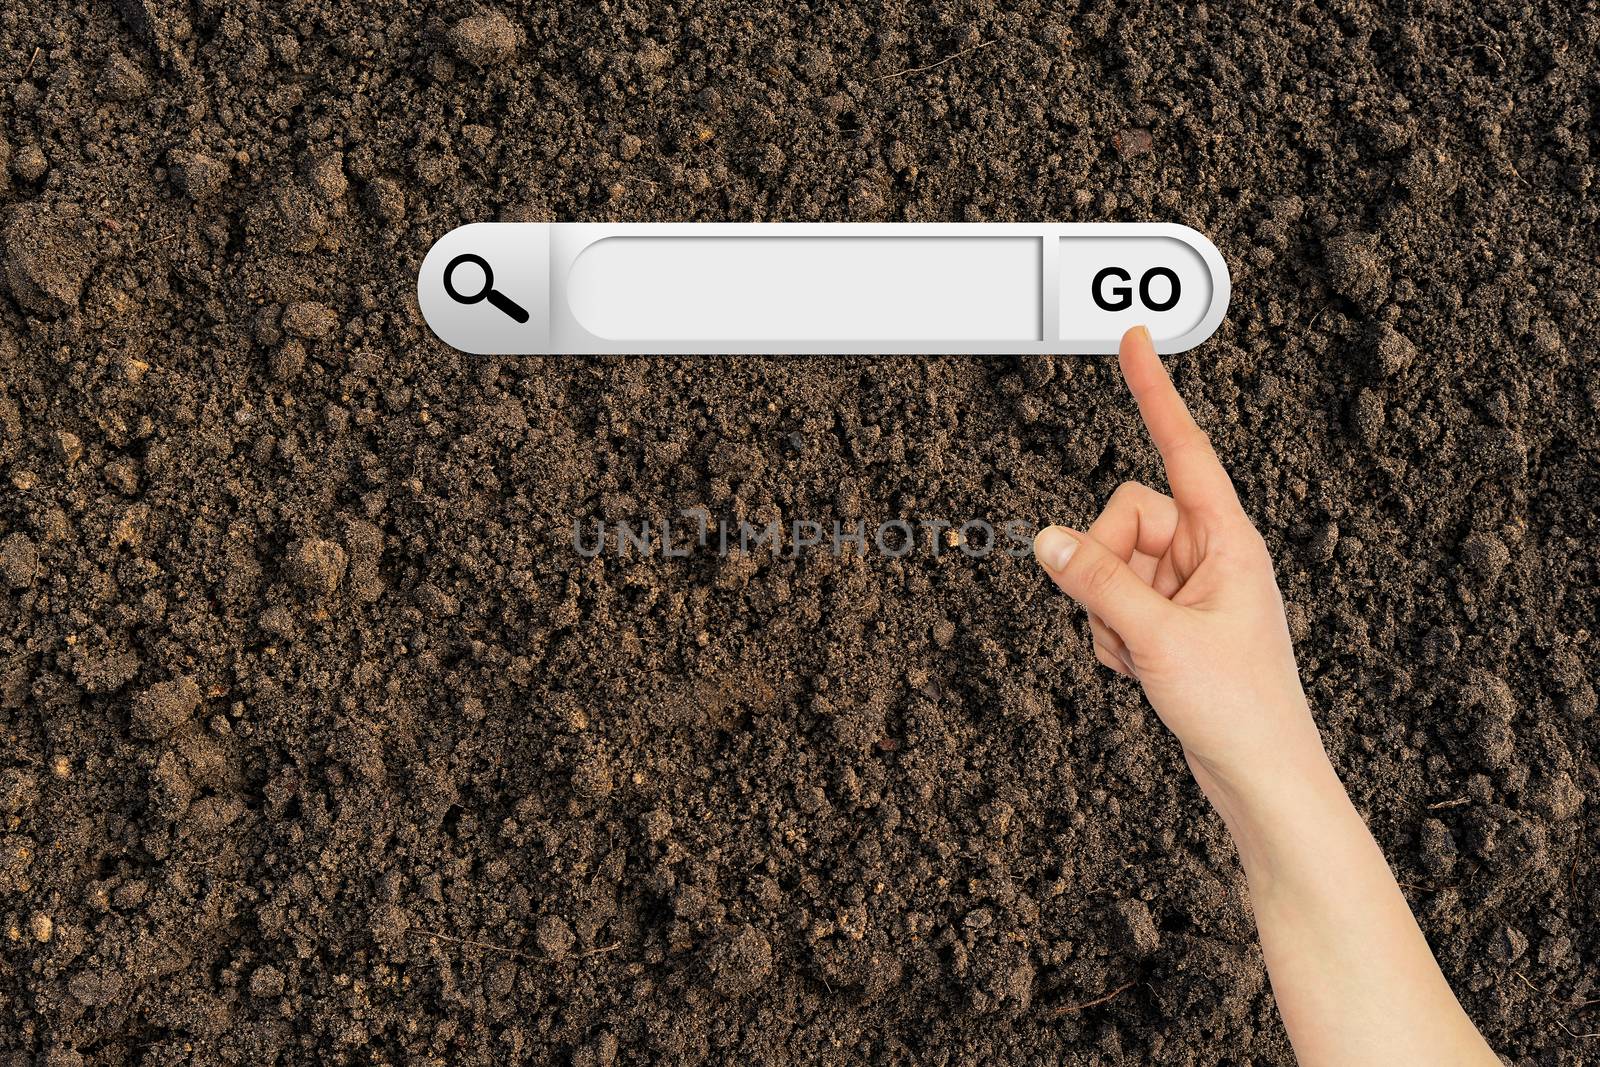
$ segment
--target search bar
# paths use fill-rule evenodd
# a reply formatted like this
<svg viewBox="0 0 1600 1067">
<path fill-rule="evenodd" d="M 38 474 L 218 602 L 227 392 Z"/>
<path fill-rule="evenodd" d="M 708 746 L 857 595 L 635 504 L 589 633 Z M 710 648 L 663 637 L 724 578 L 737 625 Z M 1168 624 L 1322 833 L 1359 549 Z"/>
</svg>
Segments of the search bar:
<svg viewBox="0 0 1600 1067">
<path fill-rule="evenodd" d="M 1146 324 L 1160 353 L 1182 352 L 1208 339 L 1225 315 L 1231 286 L 1227 265 L 1211 242 L 1189 227 L 1171 224 L 717 223 L 706 224 L 494 223 L 460 226 L 437 241 L 419 268 L 418 297 L 423 316 L 440 340 L 472 354 L 623 353 L 689 354 L 950 353 L 998 354 L 1113 353 L 1128 326 Z"/>
</svg>

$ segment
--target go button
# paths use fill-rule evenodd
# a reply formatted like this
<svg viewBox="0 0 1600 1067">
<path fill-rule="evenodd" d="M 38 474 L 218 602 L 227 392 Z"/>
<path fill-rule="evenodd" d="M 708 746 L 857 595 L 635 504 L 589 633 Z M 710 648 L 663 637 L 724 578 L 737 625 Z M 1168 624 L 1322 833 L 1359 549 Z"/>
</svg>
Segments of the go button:
<svg viewBox="0 0 1600 1067">
<path fill-rule="evenodd" d="M 1217 330 L 1227 309 L 1231 285 L 1226 265 L 1213 243 L 1193 229 L 1176 224 L 892 223 L 484 223 L 458 227 L 435 242 L 418 271 L 418 300 L 424 318 L 440 340 L 464 352 L 480 354 L 727 354 L 968 353 L 977 354 L 1114 353 L 1124 330 L 1141 322 L 1149 328 L 1159 353 L 1195 348 Z"/>
</svg>

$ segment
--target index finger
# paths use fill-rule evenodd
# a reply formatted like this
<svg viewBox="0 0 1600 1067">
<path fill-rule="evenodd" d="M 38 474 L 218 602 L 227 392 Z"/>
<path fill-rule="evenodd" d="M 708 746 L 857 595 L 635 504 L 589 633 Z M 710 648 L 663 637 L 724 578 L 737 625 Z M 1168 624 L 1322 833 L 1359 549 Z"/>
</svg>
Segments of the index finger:
<svg viewBox="0 0 1600 1067">
<path fill-rule="evenodd" d="M 1147 327 L 1137 326 L 1124 333 L 1119 350 L 1121 372 L 1138 405 L 1143 420 L 1164 463 L 1174 500 L 1186 507 L 1237 505 L 1237 497 L 1231 482 L 1204 433 L 1195 422 L 1156 353 Z"/>
</svg>

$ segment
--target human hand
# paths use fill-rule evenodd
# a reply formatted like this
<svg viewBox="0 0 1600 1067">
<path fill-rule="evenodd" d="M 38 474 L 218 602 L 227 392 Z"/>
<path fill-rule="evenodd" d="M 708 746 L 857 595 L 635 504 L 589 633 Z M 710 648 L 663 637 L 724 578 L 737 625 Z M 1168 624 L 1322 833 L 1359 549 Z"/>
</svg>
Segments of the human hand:
<svg viewBox="0 0 1600 1067">
<path fill-rule="evenodd" d="M 1122 337 L 1121 370 L 1165 465 L 1172 497 L 1135 483 L 1123 484 L 1084 534 L 1053 525 L 1037 534 L 1034 551 L 1057 585 L 1087 609 L 1099 661 L 1140 682 L 1152 706 L 1180 741 L 1197 781 L 1231 830 L 1246 874 L 1265 959 L 1286 1028 L 1302 1064 L 1499 1063 L 1446 983 L 1382 855 L 1327 759 L 1300 685 L 1281 598 L 1265 544 L 1244 513 L 1224 468 L 1174 388 L 1143 326 Z"/>
<path fill-rule="evenodd" d="M 1232 484 L 1203 431 L 1195 423 L 1154 350 L 1148 331 L 1141 325 L 1123 335 L 1119 356 L 1121 370 L 1167 470 L 1171 497 L 1136 482 L 1123 483 L 1085 533 L 1050 525 L 1035 537 L 1034 553 L 1056 584 L 1087 610 L 1097 658 L 1109 668 L 1138 681 L 1159 717 L 1178 738 L 1198 783 L 1224 814 L 1302 756 L 1326 759 L 1299 680 L 1282 601 L 1266 545 L 1243 511 Z"/>
</svg>

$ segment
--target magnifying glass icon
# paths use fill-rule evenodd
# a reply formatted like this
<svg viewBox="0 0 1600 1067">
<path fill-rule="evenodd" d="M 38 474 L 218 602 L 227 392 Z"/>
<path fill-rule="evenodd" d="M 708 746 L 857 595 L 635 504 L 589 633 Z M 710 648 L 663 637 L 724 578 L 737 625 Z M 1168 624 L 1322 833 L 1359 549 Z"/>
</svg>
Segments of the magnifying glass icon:
<svg viewBox="0 0 1600 1067">
<path fill-rule="evenodd" d="M 493 287 L 493 272 L 488 262 L 483 258 L 474 254 L 461 254 L 450 260 L 443 273 L 443 285 L 450 298 L 463 305 L 471 305 L 486 300 L 497 309 L 519 324 L 526 324 L 530 317 L 527 311 L 504 294 Z M 477 267 L 483 274 L 481 286 L 476 292 L 463 293 L 454 286 L 454 275 L 458 268 L 469 264 Z"/>
</svg>

